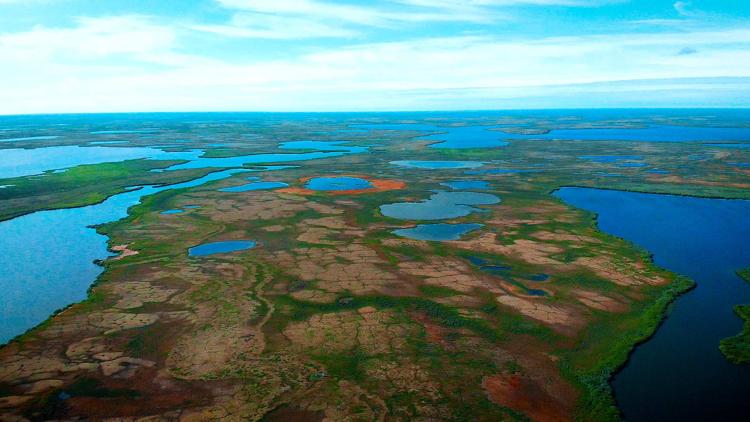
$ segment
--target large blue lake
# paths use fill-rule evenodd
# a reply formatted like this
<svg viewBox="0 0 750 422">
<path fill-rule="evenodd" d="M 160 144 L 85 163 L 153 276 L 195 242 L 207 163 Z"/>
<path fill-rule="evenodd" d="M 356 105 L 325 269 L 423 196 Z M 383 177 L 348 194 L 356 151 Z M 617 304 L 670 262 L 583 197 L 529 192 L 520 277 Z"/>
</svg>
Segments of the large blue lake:
<svg viewBox="0 0 750 422">
<path fill-rule="evenodd" d="M 709 199 L 582 188 L 562 188 L 555 195 L 570 205 L 597 213 L 599 229 L 633 242 L 651 252 L 657 265 L 696 280 L 697 287 L 677 300 L 671 313 L 652 339 L 637 347 L 626 367 L 614 378 L 613 385 L 617 401 L 627 421 L 746 421 L 750 411 L 748 388 L 750 384 L 750 365 L 740 366 L 729 363 L 718 349 L 720 339 L 740 333 L 743 323 L 733 312 L 733 305 L 750 303 L 750 286 L 734 274 L 737 269 L 750 267 L 750 201 Z"/>
<path fill-rule="evenodd" d="M 88 288 L 104 269 L 93 262 L 111 256 L 107 249 L 107 237 L 99 234 L 91 226 L 104 224 L 126 217 L 128 208 L 139 203 L 142 197 L 165 190 L 193 187 L 225 178 L 247 170 L 235 169 L 216 172 L 189 182 L 160 187 L 146 187 L 116 195 L 99 204 L 85 207 L 36 212 L 0 223 L 0 289 L 3 293 L 0 297 L 0 345 L 42 322 L 56 310 L 86 298 Z"/>
</svg>

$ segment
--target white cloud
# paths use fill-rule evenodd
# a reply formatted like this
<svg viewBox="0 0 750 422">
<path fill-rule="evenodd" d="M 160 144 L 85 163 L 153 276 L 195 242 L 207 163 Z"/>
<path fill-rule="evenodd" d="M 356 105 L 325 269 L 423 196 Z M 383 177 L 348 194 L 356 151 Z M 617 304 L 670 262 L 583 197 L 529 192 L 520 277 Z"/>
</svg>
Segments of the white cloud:
<svg viewBox="0 0 750 422">
<path fill-rule="evenodd" d="M 683 1 L 676 1 L 673 5 L 673 7 L 677 12 L 681 16 L 688 17 L 692 17 L 696 15 L 695 11 L 691 10 L 691 6 L 692 6 L 691 2 Z"/>
<path fill-rule="evenodd" d="M 611 80 L 624 80 L 741 77 L 750 76 L 750 29 L 740 27 L 717 30 L 663 32 L 652 34 L 637 33 L 520 39 L 514 40 L 488 36 L 461 36 L 375 43 L 364 43 L 271 60 L 253 56 L 239 56 L 227 61 L 181 52 L 184 27 L 166 25 L 143 15 L 79 19 L 76 28 L 37 27 L 27 32 L 0 35 L 0 113 L 103 111 L 194 110 L 313 110 L 435 108 L 473 108 L 496 99 L 506 101 L 532 94 L 570 95 L 583 84 L 600 83 L 598 90 L 605 90 Z M 249 30 L 279 32 L 284 22 L 268 23 L 236 22 Z M 689 89 L 665 84 L 648 88 L 652 93 L 660 89 Z M 684 49 L 700 50 L 700 54 L 674 54 Z"/>
<path fill-rule="evenodd" d="M 20 61 L 30 60 L 35 61 L 64 57 L 77 60 L 99 59 L 108 56 L 121 54 L 130 55 L 144 54 L 161 51 L 167 51 L 173 46 L 176 35 L 172 28 L 153 23 L 146 17 L 131 15 L 125 16 L 94 18 L 79 17 L 75 28 L 49 28 L 42 26 L 37 26 L 26 32 L 0 34 L 0 49 L 5 59 L 11 58 Z"/>
</svg>

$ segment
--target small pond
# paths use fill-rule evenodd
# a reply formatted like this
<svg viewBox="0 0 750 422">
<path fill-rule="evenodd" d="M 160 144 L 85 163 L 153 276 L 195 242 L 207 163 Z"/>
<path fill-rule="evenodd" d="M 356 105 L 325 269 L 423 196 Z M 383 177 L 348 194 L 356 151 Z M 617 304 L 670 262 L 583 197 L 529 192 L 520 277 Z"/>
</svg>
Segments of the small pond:
<svg viewBox="0 0 750 422">
<path fill-rule="evenodd" d="M 305 185 L 308 189 L 320 191 L 342 191 L 368 189 L 373 187 L 369 180 L 353 177 L 317 177 L 309 180 Z"/>
<path fill-rule="evenodd" d="M 189 248 L 188 252 L 190 256 L 204 256 L 218 254 L 229 253 L 253 248 L 256 246 L 256 242 L 249 240 L 234 240 L 230 241 L 221 241 L 202 244 L 194 247 Z"/>
<path fill-rule="evenodd" d="M 452 192 L 438 191 L 428 199 L 420 202 L 406 202 L 382 205 L 380 208 L 381 213 L 388 217 L 406 220 L 432 220 L 447 219 L 461 217 L 468 215 L 474 212 L 484 211 L 473 206 L 478 205 L 490 205 L 500 203 L 500 198 L 492 194 L 472 192 Z"/>
</svg>

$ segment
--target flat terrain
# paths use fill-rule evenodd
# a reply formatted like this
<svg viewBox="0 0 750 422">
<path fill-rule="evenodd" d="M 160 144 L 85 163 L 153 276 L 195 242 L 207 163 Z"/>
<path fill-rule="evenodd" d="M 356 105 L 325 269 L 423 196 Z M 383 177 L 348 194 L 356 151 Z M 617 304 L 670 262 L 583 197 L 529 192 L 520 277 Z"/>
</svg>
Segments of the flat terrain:
<svg viewBox="0 0 750 422">
<path fill-rule="evenodd" d="M 635 345 L 651 336 L 674 298 L 691 287 L 690 281 L 654 266 L 647 251 L 598 230 L 594 215 L 568 206 L 551 194 L 564 185 L 721 198 L 750 199 L 750 149 L 711 145 L 719 140 L 667 142 L 533 139 L 554 129 L 637 128 L 654 125 L 746 127 L 747 123 L 733 116 L 718 120 L 712 113 L 579 116 L 560 112 L 547 114 L 394 115 L 293 117 L 275 116 L 247 119 L 162 119 L 83 123 L 64 129 L 40 129 L 13 137 L 54 135 L 60 138 L 0 144 L 4 148 L 35 148 L 126 140 L 129 146 L 160 146 L 169 151 L 204 150 L 206 157 L 220 158 L 273 153 L 309 153 L 303 143 L 280 151 L 278 143 L 293 141 L 346 141 L 349 152 L 315 159 L 247 163 L 245 171 L 197 186 L 159 191 L 129 209 L 128 217 L 97 227 L 113 252 L 85 301 L 72 305 L 0 348 L 0 420 L 104 419 L 156 421 L 251 420 L 468 420 L 603 421 L 620 419 L 609 384 L 612 373 L 623 364 Z M 42 210 L 92 205 L 135 186 L 180 183 L 226 168 L 222 167 L 153 171 L 186 162 L 178 159 L 92 164 L 62 172 L 0 180 L 0 220 Z M 418 123 L 444 127 L 504 127 L 507 145 L 473 148 L 432 148 L 441 135 L 404 129 L 363 129 L 355 124 Z M 427 202 L 437 191 L 483 193 L 500 199 L 474 205 L 458 202 L 460 216 L 432 220 L 388 217 L 381 212 L 381 205 Z M 400 237 L 393 231 L 432 223 L 480 224 L 457 240 L 429 241 Z M 257 246 L 242 251 L 203 256 L 188 256 L 188 249 L 208 242 L 251 239 Z M 348 177 L 370 181 L 364 189 L 314 190 L 307 183 L 315 177 Z M 482 166 L 429 169 L 393 164 L 404 160 L 477 162 Z M 225 191 L 248 183 L 248 177 L 287 184 L 278 188 Z M 91 134 L 104 129 L 154 129 L 144 134 Z"/>
</svg>

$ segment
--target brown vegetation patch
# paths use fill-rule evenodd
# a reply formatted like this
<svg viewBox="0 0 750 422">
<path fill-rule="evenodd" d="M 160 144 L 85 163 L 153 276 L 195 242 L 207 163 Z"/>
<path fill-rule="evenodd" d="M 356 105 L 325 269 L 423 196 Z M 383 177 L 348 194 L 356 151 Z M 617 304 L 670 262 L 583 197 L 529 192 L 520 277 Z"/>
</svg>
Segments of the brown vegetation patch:
<svg viewBox="0 0 750 422">
<path fill-rule="evenodd" d="M 140 252 L 128 249 L 129 245 L 125 244 L 120 245 L 111 246 L 111 250 L 120 253 L 116 256 L 111 258 L 113 260 L 120 260 L 125 258 L 129 256 L 133 256 L 138 254 Z"/>
<path fill-rule="evenodd" d="M 552 396 L 537 383 L 519 374 L 498 374 L 483 378 L 482 386 L 485 390 L 490 400 L 502 406 L 516 410 L 528 416 L 531 420 L 539 422 L 558 422 L 571 420 L 569 405 L 560 403 L 561 398 Z"/>
</svg>

